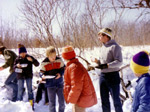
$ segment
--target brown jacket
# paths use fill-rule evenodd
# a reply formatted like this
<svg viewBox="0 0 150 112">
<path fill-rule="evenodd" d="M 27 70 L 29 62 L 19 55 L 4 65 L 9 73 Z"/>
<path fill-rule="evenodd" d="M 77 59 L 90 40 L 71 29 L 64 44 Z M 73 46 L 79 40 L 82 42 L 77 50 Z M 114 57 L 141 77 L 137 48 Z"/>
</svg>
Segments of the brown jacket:
<svg viewBox="0 0 150 112">
<path fill-rule="evenodd" d="M 17 56 L 13 51 L 6 49 L 5 49 L 2 54 L 3 54 L 3 55 L 5 59 L 5 64 L 1 67 L 5 68 L 10 67 L 9 72 L 10 70 L 10 73 L 14 72 L 13 65 L 14 67 L 15 58 L 16 60 Z"/>
<path fill-rule="evenodd" d="M 79 59 L 75 59 L 71 60 L 71 61 L 67 63 L 66 69 L 64 75 L 64 94 L 65 100 L 67 103 L 71 103 L 76 104 L 80 107 L 87 108 L 85 107 L 90 107 L 96 104 L 97 104 L 97 99 L 94 87 L 93 86 L 92 82 L 87 71 L 84 67 L 78 60 Z"/>
</svg>

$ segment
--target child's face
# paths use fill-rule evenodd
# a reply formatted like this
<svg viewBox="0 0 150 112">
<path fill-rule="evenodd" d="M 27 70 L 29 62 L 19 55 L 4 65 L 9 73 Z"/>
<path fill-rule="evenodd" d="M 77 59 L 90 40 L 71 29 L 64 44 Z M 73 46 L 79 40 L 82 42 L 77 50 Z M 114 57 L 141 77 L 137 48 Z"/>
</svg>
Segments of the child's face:
<svg viewBox="0 0 150 112">
<path fill-rule="evenodd" d="M 143 74 L 136 74 L 135 72 L 135 76 L 139 77 Z"/>
<path fill-rule="evenodd" d="M 105 43 L 108 41 L 106 34 L 104 37 L 101 33 L 100 35 L 99 33 L 98 38 L 100 41 L 100 42 Z"/>
<path fill-rule="evenodd" d="M 48 58 L 50 62 L 54 62 L 56 58 L 56 53 L 54 53 L 50 55 L 49 56 Z"/>
<path fill-rule="evenodd" d="M 25 58 L 25 57 L 27 53 L 20 53 L 19 55 L 23 58 Z"/>
</svg>

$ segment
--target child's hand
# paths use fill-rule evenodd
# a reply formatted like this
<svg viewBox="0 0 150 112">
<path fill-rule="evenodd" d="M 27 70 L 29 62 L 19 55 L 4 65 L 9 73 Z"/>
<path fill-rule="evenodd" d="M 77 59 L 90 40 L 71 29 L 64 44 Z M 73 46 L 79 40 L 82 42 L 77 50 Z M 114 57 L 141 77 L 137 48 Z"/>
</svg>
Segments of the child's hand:
<svg viewBox="0 0 150 112">
<path fill-rule="evenodd" d="M 40 83 L 44 83 L 42 82 L 45 81 L 45 78 L 44 80 L 43 78 L 39 80 Z"/>
<path fill-rule="evenodd" d="M 39 81 L 39 83 L 42 83 L 42 77 Z"/>
<path fill-rule="evenodd" d="M 16 67 L 21 68 L 21 65 L 19 64 L 16 65 L 18 66 Z"/>
<path fill-rule="evenodd" d="M 92 58 L 91 61 L 97 63 L 98 63 L 98 59 L 96 58 Z"/>
<path fill-rule="evenodd" d="M 42 78 L 42 80 L 46 80 L 45 75 L 43 75 Z"/>
<path fill-rule="evenodd" d="M 0 71 L 1 71 L 5 68 L 2 67 L 0 67 Z"/>
<path fill-rule="evenodd" d="M 27 60 L 32 62 L 34 60 L 30 57 L 27 57 Z"/>
<path fill-rule="evenodd" d="M 57 77 L 54 79 L 59 79 L 61 76 L 58 72 L 56 75 Z"/>
</svg>

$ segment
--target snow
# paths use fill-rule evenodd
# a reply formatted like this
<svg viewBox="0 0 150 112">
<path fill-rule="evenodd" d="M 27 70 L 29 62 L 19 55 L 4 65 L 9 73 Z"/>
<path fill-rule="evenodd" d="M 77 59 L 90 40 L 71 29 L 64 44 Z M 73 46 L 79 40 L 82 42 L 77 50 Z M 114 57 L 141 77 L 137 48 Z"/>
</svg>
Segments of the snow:
<svg viewBox="0 0 150 112">
<path fill-rule="evenodd" d="M 28 101 L 27 91 L 25 91 L 24 97 L 23 101 L 12 102 L 10 101 L 12 92 L 11 88 L 6 89 L 4 86 L 4 83 L 9 74 L 9 68 L 6 69 L 0 72 L 0 112 L 33 112 L 31 107 Z M 97 96 L 98 100 L 98 104 L 97 104 L 92 107 L 86 109 L 87 111 L 88 112 L 102 112 L 101 101 L 99 91 L 99 78 L 100 70 L 98 69 L 94 69 L 96 70 L 89 71 L 90 76 L 96 91 Z M 122 46 L 123 60 L 123 66 L 129 64 L 131 59 L 134 54 L 142 50 L 145 50 L 150 51 L 150 46 L 138 46 L 126 47 Z M 133 95 L 135 86 L 136 86 L 136 82 L 137 78 L 134 75 L 129 67 L 128 67 L 124 69 L 123 70 L 123 78 L 125 83 L 127 84 L 129 80 L 131 80 L 131 84 L 128 89 L 129 90 L 130 90 L 132 95 Z M 92 58 L 99 58 L 100 48 L 94 48 L 93 50 L 87 49 L 82 54 L 82 56 L 86 58 L 89 62 L 93 64 L 91 61 Z M 40 62 L 42 61 L 45 55 L 43 55 L 45 51 L 45 49 L 41 48 L 36 48 L 35 50 L 32 49 L 28 49 L 29 54 L 34 55 L 38 60 Z M 38 103 L 39 104 L 35 103 L 35 108 L 34 112 L 49 112 L 49 107 L 48 105 L 44 105 L 44 99 L 43 97 L 42 100 Z M 33 86 L 34 98 L 36 95 L 36 93 L 38 84 L 36 83 L 38 79 L 38 77 L 39 67 L 34 67 L 34 71 Z M 129 112 L 132 104 L 130 99 L 128 99 L 124 102 L 123 107 L 123 111 L 125 112 Z M 65 112 L 71 112 L 72 110 L 72 105 L 70 104 L 66 104 Z M 5 60 L 4 60 L 3 56 L 0 56 L 0 66 L 4 64 Z M 111 112 L 115 112 L 112 100 L 110 96 L 111 108 Z M 83 64 L 86 68 L 86 63 L 81 59 L 79 59 Z M 58 100 L 56 103 L 56 108 L 58 111 Z M 39 55 L 37 54 L 41 54 L 42 58 L 38 57 Z M 123 90 L 121 88 L 121 93 L 124 94 Z M 18 51 L 13 49 L 18 55 Z M 80 52 L 76 49 L 77 51 L 75 52 Z M 44 93 L 43 96 L 44 97 Z"/>
<path fill-rule="evenodd" d="M 13 102 L 7 100 L 2 103 L 0 103 L 0 112 L 33 112 L 32 109 L 32 107 L 31 107 L 29 102 L 25 102 L 21 101 Z"/>
<path fill-rule="evenodd" d="M 123 111 L 126 112 L 130 112 L 131 110 L 130 111 L 132 103 L 130 102 L 133 102 L 129 99 L 127 99 L 124 103 L 123 107 Z"/>
</svg>

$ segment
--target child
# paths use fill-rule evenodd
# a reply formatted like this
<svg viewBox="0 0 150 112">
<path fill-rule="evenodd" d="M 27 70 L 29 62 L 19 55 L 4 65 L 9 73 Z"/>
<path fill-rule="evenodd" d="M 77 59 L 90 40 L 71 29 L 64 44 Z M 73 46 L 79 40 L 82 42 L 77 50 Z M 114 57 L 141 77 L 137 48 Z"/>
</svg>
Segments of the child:
<svg viewBox="0 0 150 112">
<path fill-rule="evenodd" d="M 49 101 L 48 98 L 47 92 L 47 88 L 45 87 L 45 83 L 42 82 L 46 82 L 41 80 L 40 79 L 39 83 L 36 95 L 36 99 L 35 102 L 38 103 L 39 103 L 39 102 L 42 98 L 42 93 L 44 90 L 45 94 L 45 105 L 47 105 Z"/>
<path fill-rule="evenodd" d="M 35 66 L 39 66 L 39 62 L 33 57 L 27 54 L 26 48 L 22 45 L 20 44 L 18 45 L 19 49 L 19 55 L 16 59 L 15 62 L 14 66 L 15 64 L 15 72 L 17 72 L 18 84 L 18 100 L 21 100 L 19 101 L 23 100 L 23 95 L 24 85 L 24 81 L 26 81 L 28 93 L 28 97 L 29 101 L 30 102 L 32 107 L 33 107 L 33 98 L 34 100 L 32 89 L 32 77 L 33 79 L 32 67 L 33 63 Z"/>
<path fill-rule="evenodd" d="M 5 82 L 5 85 L 8 86 L 13 89 L 12 101 L 15 102 L 17 99 L 17 93 L 18 89 L 17 80 L 16 76 L 17 76 L 13 68 L 14 64 L 14 62 L 17 56 L 13 51 L 6 49 L 6 47 L 2 46 L 0 46 L 0 55 L 3 55 L 5 59 L 5 64 L 4 65 L 0 67 L 0 71 L 5 69 L 9 67 L 10 67 L 9 72 L 10 70 L 10 74 L 7 78 Z"/>
<path fill-rule="evenodd" d="M 59 112 L 64 112 L 65 106 L 64 102 L 63 89 L 63 78 L 64 68 L 64 64 L 61 58 L 57 56 L 56 55 L 56 51 L 54 47 L 51 46 L 47 48 L 46 52 L 46 56 L 47 56 L 41 64 L 41 70 L 40 70 L 43 74 L 42 78 L 45 80 L 46 78 L 46 85 L 48 94 L 49 102 L 49 108 L 50 112 L 56 112 L 56 95 L 58 96 L 59 110 Z"/>
<path fill-rule="evenodd" d="M 84 67 L 78 60 L 76 57 L 76 55 L 72 47 L 70 46 L 68 46 L 63 48 L 62 56 L 65 60 L 67 63 L 64 75 L 64 95 L 66 103 L 72 103 L 73 105 L 72 111 L 75 112 L 85 112 L 85 108 L 90 107 L 96 104 L 97 104 L 97 100 L 95 91 L 91 80 L 87 71 Z"/>
<path fill-rule="evenodd" d="M 123 61 L 122 55 L 122 51 L 120 46 L 113 38 L 113 31 L 109 28 L 102 28 L 98 33 L 98 38 L 102 45 L 99 56 L 99 60 L 92 60 L 98 64 L 99 65 L 95 67 L 101 69 L 99 84 L 100 84 L 100 94 L 102 106 L 102 111 L 105 112 L 111 112 L 110 98 L 110 94 L 111 95 L 113 103 L 115 110 L 115 112 L 123 112 L 122 107 L 121 101 L 119 96 L 120 94 L 120 78 L 119 71 Z"/>
<path fill-rule="evenodd" d="M 150 112 L 150 74 L 148 73 L 149 69 L 150 62 L 148 54 L 148 52 L 144 51 L 142 51 L 133 56 L 132 60 L 131 61 L 130 66 L 135 75 L 136 76 L 138 77 L 137 84 L 135 88 L 135 91 L 133 99 L 132 110 L 131 112 Z"/>
</svg>

